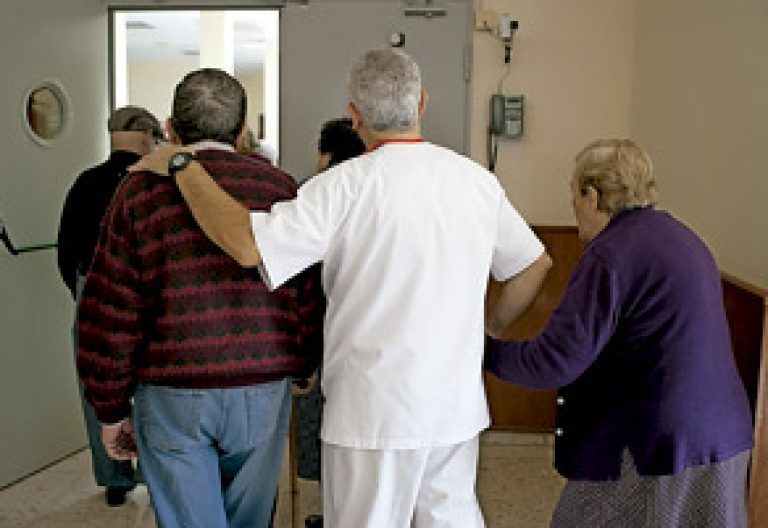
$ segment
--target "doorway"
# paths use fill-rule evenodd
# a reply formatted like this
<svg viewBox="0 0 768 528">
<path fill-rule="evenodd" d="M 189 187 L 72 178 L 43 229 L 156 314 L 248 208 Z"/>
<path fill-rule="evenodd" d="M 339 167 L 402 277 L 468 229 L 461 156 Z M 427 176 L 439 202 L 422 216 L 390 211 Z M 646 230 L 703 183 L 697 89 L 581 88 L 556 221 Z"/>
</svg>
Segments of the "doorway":
<svg viewBox="0 0 768 528">
<path fill-rule="evenodd" d="M 247 124 L 257 140 L 260 152 L 277 164 L 279 157 L 279 67 L 279 11 L 275 9 L 243 10 L 203 10 L 176 9 L 172 10 L 112 10 L 110 18 L 112 54 L 111 63 L 112 108 L 130 104 L 146 108 L 162 121 L 170 115 L 174 87 L 188 72 L 204 67 L 215 67 L 231 73 L 244 86 L 248 100 Z"/>
</svg>

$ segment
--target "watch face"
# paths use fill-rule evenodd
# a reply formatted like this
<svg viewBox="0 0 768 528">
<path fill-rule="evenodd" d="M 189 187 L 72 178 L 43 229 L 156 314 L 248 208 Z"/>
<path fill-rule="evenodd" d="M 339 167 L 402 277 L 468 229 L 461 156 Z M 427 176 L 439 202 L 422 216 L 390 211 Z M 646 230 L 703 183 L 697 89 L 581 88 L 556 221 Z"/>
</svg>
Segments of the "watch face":
<svg viewBox="0 0 768 528">
<path fill-rule="evenodd" d="M 174 172 L 178 171 L 186 167 L 189 163 L 192 158 L 192 154 L 185 152 L 180 152 L 175 154 L 170 158 L 169 163 L 169 171 Z"/>
</svg>

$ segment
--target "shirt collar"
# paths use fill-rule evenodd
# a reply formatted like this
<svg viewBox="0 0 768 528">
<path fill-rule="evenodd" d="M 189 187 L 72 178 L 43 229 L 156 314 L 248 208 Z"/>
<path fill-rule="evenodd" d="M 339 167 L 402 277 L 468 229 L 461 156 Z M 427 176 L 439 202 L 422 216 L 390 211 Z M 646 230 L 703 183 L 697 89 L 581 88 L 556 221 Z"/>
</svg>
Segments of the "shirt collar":
<svg viewBox="0 0 768 528">
<path fill-rule="evenodd" d="M 414 144 L 417 143 L 424 143 L 424 139 L 419 137 L 420 138 L 412 138 L 392 139 L 382 140 L 375 143 L 368 149 L 368 153 L 369 152 L 373 151 L 384 145 L 394 143 Z"/>
<path fill-rule="evenodd" d="M 233 152 L 236 150 L 232 145 L 217 141 L 209 140 L 204 140 L 188 145 L 196 151 L 207 150 L 221 150 Z"/>
</svg>

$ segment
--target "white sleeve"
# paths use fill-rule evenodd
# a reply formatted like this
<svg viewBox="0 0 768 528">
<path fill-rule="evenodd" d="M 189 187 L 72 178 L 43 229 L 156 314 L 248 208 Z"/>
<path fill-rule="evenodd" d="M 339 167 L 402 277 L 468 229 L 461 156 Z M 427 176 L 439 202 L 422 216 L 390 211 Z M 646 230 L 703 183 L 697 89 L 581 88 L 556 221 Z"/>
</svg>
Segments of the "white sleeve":
<svg viewBox="0 0 768 528">
<path fill-rule="evenodd" d="M 496 239 L 494 247 L 491 272 L 495 280 L 504 281 L 526 269 L 544 252 L 544 246 L 501 191 L 498 210 Z"/>
<path fill-rule="evenodd" d="M 327 172 L 312 179 L 299 189 L 298 196 L 292 200 L 275 203 L 269 212 L 251 212 L 251 221 L 252 231 L 262 259 L 262 265 L 258 268 L 269 289 L 276 288 L 311 265 L 323 259 L 327 251 L 331 239 L 345 213 L 349 195 L 343 191 L 346 187 L 338 182 L 338 178 L 330 178 Z"/>
</svg>

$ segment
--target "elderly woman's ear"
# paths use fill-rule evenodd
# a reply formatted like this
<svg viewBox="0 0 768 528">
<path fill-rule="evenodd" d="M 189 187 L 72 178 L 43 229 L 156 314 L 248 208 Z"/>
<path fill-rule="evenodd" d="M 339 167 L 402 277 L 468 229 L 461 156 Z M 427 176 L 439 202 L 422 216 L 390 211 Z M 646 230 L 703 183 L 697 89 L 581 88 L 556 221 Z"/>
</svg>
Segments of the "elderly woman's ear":
<svg viewBox="0 0 768 528">
<path fill-rule="evenodd" d="M 580 193 L 582 197 L 586 198 L 589 204 L 594 207 L 596 211 L 598 208 L 600 193 L 594 186 L 590 185 L 585 186 L 580 188 Z"/>
</svg>

